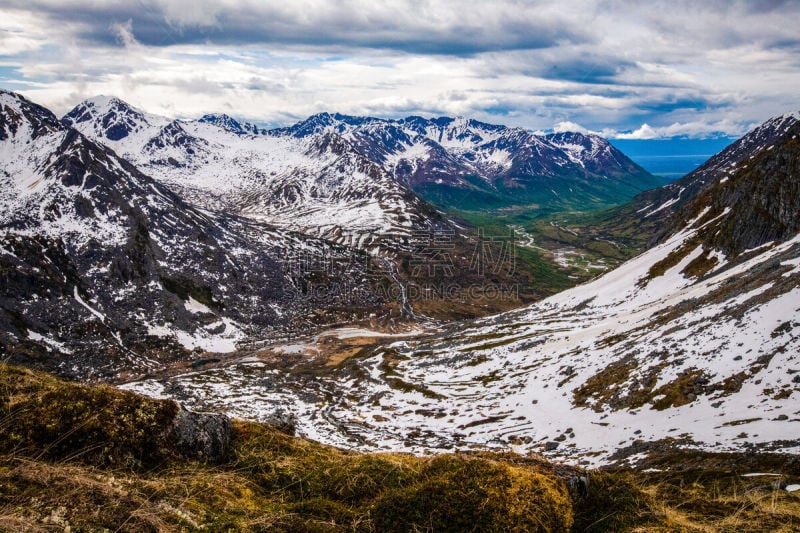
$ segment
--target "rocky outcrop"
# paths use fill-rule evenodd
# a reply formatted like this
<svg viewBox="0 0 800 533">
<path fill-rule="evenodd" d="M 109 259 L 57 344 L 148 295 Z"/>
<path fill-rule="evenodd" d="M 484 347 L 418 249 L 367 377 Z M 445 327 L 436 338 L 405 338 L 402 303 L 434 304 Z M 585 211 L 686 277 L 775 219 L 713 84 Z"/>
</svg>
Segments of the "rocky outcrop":
<svg viewBox="0 0 800 533">
<path fill-rule="evenodd" d="M 711 236 L 709 244 L 730 255 L 737 255 L 747 250 L 761 246 L 769 242 L 780 242 L 792 237 L 800 231 L 800 162 L 800 122 L 798 122 L 768 147 L 757 154 L 746 164 L 731 172 L 691 203 L 695 211 L 710 205 L 709 215 L 717 215 L 729 208 L 731 213 L 719 225 L 718 231 Z"/>
<path fill-rule="evenodd" d="M 229 450 L 232 432 L 232 426 L 230 418 L 224 414 L 212 413 L 201 413 L 189 411 L 182 407 L 176 415 L 169 432 L 169 439 L 174 443 L 175 451 L 186 458 L 218 462 L 225 458 Z"/>
</svg>

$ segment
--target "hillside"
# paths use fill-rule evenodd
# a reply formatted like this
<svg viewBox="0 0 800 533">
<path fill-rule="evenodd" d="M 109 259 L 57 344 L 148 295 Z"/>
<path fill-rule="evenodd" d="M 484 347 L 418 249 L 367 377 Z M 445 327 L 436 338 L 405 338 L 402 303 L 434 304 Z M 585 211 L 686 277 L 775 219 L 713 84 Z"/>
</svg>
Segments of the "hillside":
<svg viewBox="0 0 800 533">
<path fill-rule="evenodd" d="M 61 124 L 51 112 L 13 93 L 0 92 L 0 270 L 4 281 L 0 289 L 0 341 L 4 355 L 18 362 L 81 377 L 108 378 L 121 372 L 145 372 L 191 356 L 193 351 L 231 352 L 256 334 L 286 334 L 301 328 L 306 332 L 317 321 L 399 317 L 401 304 L 388 289 L 397 283 L 370 256 L 331 242 L 232 215 L 205 210 L 192 205 L 103 146 Z M 325 264 L 323 271 L 295 268 L 293 261 Z M 365 290 L 334 291 L 343 281 Z"/>
<path fill-rule="evenodd" d="M 756 157 L 786 135 L 800 120 L 800 111 L 775 117 L 754 128 L 744 136 L 715 155 L 694 171 L 666 186 L 641 193 L 626 205 L 607 211 L 588 224 L 587 232 L 606 237 L 616 236 L 628 245 L 642 250 L 669 235 L 682 220 L 674 215 L 698 195 L 714 186 L 718 182 Z"/>
<path fill-rule="evenodd" d="M 505 210 L 494 217 L 496 221 L 519 228 L 520 242 L 530 242 L 541 249 L 546 258 L 548 252 L 554 255 L 556 260 L 571 268 L 571 275 L 585 279 L 614 267 L 667 238 L 681 227 L 686 219 L 675 214 L 700 194 L 711 189 L 715 184 L 774 144 L 799 122 L 800 113 L 794 112 L 775 117 L 754 128 L 740 139 L 726 147 L 692 172 L 672 183 L 640 193 L 628 203 L 605 210 L 586 212 L 565 212 L 539 217 L 520 211 Z M 747 196 L 742 196 L 738 202 L 746 201 Z M 784 193 L 784 203 L 790 198 Z M 741 231 L 750 232 L 743 225 Z M 785 168 L 779 172 L 785 173 L 789 170 Z"/>
<path fill-rule="evenodd" d="M 667 531 L 677 529 L 722 531 L 758 523 L 769 530 L 788 531 L 800 525 L 800 497 L 781 488 L 800 481 L 798 463 L 789 457 L 713 455 L 660 456 L 645 474 L 621 467 L 607 471 L 587 471 L 548 463 L 540 457 L 482 453 L 418 457 L 400 454 L 358 454 L 297 438 L 276 427 L 181 411 L 174 402 L 153 400 L 107 387 L 89 387 L 62 382 L 41 374 L 0 363 L 0 529 L 7 531 L 99 530 L 132 531 L 407 531 L 424 528 L 455 532 L 475 528 L 485 531 Z M 753 470 L 770 472 L 760 476 L 746 475 Z"/>
<path fill-rule="evenodd" d="M 797 452 L 798 415 L 795 397 L 800 391 L 796 375 L 800 345 L 800 236 L 798 232 L 798 131 L 790 127 L 770 144 L 719 178 L 676 212 L 666 224 L 672 232 L 657 245 L 602 277 L 517 311 L 443 328 L 439 333 L 398 339 L 377 339 L 355 349 L 348 358 L 325 362 L 322 339 L 306 341 L 306 363 L 276 372 L 268 361 L 251 361 L 185 374 L 175 378 L 131 383 L 126 387 L 152 394 L 177 395 L 186 402 L 258 419 L 271 415 L 279 404 L 296 417 L 299 431 L 323 441 L 370 450 L 395 449 L 414 451 L 465 449 L 473 446 L 543 452 L 577 463 L 602 464 L 653 450 L 673 447 L 719 451 L 764 450 Z M 332 332 L 344 344 L 349 334 Z M 264 378 L 269 380 L 270 393 L 263 390 Z"/>
</svg>

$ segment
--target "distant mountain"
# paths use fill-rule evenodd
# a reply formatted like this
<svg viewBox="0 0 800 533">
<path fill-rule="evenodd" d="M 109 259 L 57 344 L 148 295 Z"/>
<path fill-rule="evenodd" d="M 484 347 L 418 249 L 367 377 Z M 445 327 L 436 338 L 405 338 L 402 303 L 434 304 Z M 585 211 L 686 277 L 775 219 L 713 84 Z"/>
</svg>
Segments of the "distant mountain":
<svg viewBox="0 0 800 533">
<path fill-rule="evenodd" d="M 800 390 L 800 124 L 792 117 L 766 122 L 672 190 L 679 200 L 669 205 L 653 204 L 644 213 L 670 212 L 662 222 L 667 229 L 657 245 L 601 277 L 520 310 L 443 328 L 440 332 L 385 344 L 342 365 L 334 372 L 316 375 L 313 386 L 287 374 L 271 385 L 280 392 L 280 405 L 291 404 L 300 430 L 328 442 L 369 449 L 438 450 L 485 447 L 544 452 L 586 464 L 611 462 L 677 447 L 695 447 L 714 451 L 759 449 L 796 453 L 800 450 L 797 400 Z M 240 395 L 252 396 L 259 385 L 244 368 L 231 365 L 222 371 L 187 374 L 178 379 L 182 392 L 196 405 L 235 410 L 239 416 L 258 417 L 276 406 L 277 396 L 266 396 L 257 404 L 241 408 Z M 222 379 L 236 385 L 214 399 L 205 399 L 205 383 Z M 154 381 L 130 384 L 129 388 L 164 392 L 168 384 Z M 695 180 L 700 184 L 692 197 L 686 193 Z"/>
<path fill-rule="evenodd" d="M 433 119 L 414 117 L 398 120 L 388 120 L 323 113 L 289 127 L 270 131 L 269 135 L 302 138 L 331 131 L 348 140 L 361 154 L 382 166 L 424 198 L 447 207 L 481 209 L 515 205 L 535 204 L 541 209 L 592 208 L 626 201 L 642 190 L 664 185 L 663 179 L 652 176 L 599 136 L 576 133 L 565 133 L 543 136 L 533 134 L 522 129 L 488 124 L 469 119 L 444 117 Z"/>
<path fill-rule="evenodd" d="M 700 194 L 715 187 L 721 180 L 725 180 L 734 170 L 738 170 L 786 135 L 789 130 L 795 127 L 800 120 L 800 112 L 794 112 L 772 118 L 757 127 L 712 157 L 697 169 L 678 180 L 663 187 L 643 192 L 635 197 L 629 204 L 608 213 L 608 220 L 599 225 L 598 230 L 609 235 L 626 235 L 635 234 L 640 246 L 655 243 L 669 235 L 675 228 L 671 221 L 673 216 Z M 677 218 L 677 224 L 681 224 L 681 219 Z"/>
<path fill-rule="evenodd" d="M 247 122 L 240 122 L 226 114 L 206 114 L 197 121 L 199 122 L 213 124 L 227 131 L 240 135 L 262 135 L 267 133 L 267 130 L 259 128 L 257 125 Z"/>
<path fill-rule="evenodd" d="M 106 144 L 132 163 L 199 205 L 233 212 L 283 227 L 363 249 L 393 248 L 414 233 L 449 224 L 379 166 L 359 153 L 347 140 L 331 132 L 301 138 L 269 134 L 221 115 L 207 115 L 198 121 L 178 121 L 146 114 L 116 99 L 98 97 L 80 104 L 62 119 L 64 123 L 75 127 L 88 136 Z M 119 116 L 125 117 L 127 136 L 116 130 Z"/>
<path fill-rule="evenodd" d="M 370 257 L 332 243 L 231 215 L 207 211 L 191 205 L 103 145 L 95 143 L 61 122 L 49 111 L 13 93 L 2 91 L 0 97 L 0 271 L 3 277 L 0 292 L 0 350 L 9 360 L 81 377 L 109 377 L 120 372 L 144 372 L 190 357 L 190 351 L 230 352 L 247 341 L 313 327 L 314 321 L 349 320 L 390 315 L 401 303 L 388 297 L 393 281 Z M 148 118 L 114 100 L 106 101 L 111 112 L 104 117 L 104 138 L 143 135 Z M 192 141 L 180 126 L 169 122 L 160 131 L 163 142 L 186 138 L 185 147 Z M 293 269 L 293 258 L 324 265 L 325 269 Z M 351 285 L 346 291 L 318 293 L 338 284 Z"/>
<path fill-rule="evenodd" d="M 276 130 L 254 134 L 230 118 L 205 116 L 201 121 L 172 120 L 147 114 L 115 99 L 99 97 L 81 103 L 61 120 L 116 151 L 129 162 L 196 205 L 235 214 L 369 253 L 395 274 L 402 283 L 415 286 L 410 299 L 420 313 L 451 317 L 474 316 L 502 310 L 540 296 L 548 290 L 531 283 L 532 274 L 524 269 L 493 272 L 490 281 L 475 265 L 475 248 L 496 248 L 500 246 L 470 231 L 464 221 L 455 219 L 424 201 L 383 166 L 364 154 L 347 136 L 307 123 L 291 130 Z M 479 296 L 451 297 L 447 306 L 431 301 L 426 294 L 442 294 L 442 284 L 458 285 L 459 291 L 484 286 L 487 281 L 522 287 L 510 301 L 486 300 Z M 128 135 L 109 135 L 108 127 L 115 127 L 118 116 L 133 117 L 126 122 Z M 419 266 L 432 255 L 442 259 L 442 269 Z"/>
</svg>

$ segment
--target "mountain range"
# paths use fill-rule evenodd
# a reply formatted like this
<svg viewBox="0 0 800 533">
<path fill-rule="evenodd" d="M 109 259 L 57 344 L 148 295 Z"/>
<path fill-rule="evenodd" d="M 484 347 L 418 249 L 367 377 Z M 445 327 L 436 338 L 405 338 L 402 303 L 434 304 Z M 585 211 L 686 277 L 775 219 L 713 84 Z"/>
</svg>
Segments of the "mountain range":
<svg viewBox="0 0 800 533">
<path fill-rule="evenodd" d="M 766 121 L 683 179 L 664 185 L 598 136 L 575 133 L 545 135 L 459 118 L 389 120 L 322 113 L 289 127 L 270 130 L 213 113 L 196 120 L 175 120 L 148 114 L 112 97 L 96 97 L 80 104 L 62 118 L 17 94 L 0 91 L 0 274 L 0 346 L 6 360 L 80 379 L 112 381 L 147 394 L 176 398 L 191 406 L 266 420 L 291 419 L 302 434 L 334 444 L 369 449 L 423 451 L 488 447 L 550 453 L 576 462 L 603 463 L 667 446 L 796 451 L 799 416 L 793 397 L 800 389 L 800 240 L 800 114 L 792 113 Z M 529 253 L 537 253 L 538 240 L 504 217 L 506 212 L 544 214 L 620 205 L 592 216 L 582 232 L 610 248 L 645 250 L 609 273 L 544 299 L 542 262 L 519 272 L 509 260 L 507 243 L 483 232 L 500 226 L 528 237 Z M 524 288 L 502 302 L 496 291 L 509 286 Z M 550 220 L 556 231 L 574 231 Z"/>
<path fill-rule="evenodd" d="M 302 139 L 319 133 L 334 132 L 350 142 L 358 152 L 378 163 L 422 197 L 444 207 L 479 208 L 534 204 L 540 208 L 595 207 L 627 200 L 637 192 L 664 184 L 663 180 L 652 176 L 599 136 L 574 132 L 538 135 L 522 129 L 488 124 L 471 119 L 442 117 L 430 119 L 414 116 L 399 120 L 389 120 L 322 113 L 288 128 L 273 130 L 272 135 L 287 135 Z"/>
<path fill-rule="evenodd" d="M 1 93 L 0 98 L 0 148 L 3 162 L 1 207 L 3 292 L 0 317 L 3 350 L 13 361 L 56 370 L 66 375 L 88 377 L 159 368 L 168 361 L 186 357 L 190 350 L 228 352 L 249 335 L 307 328 L 325 314 L 325 321 L 358 319 L 391 312 L 397 305 L 380 286 L 396 283 L 367 254 L 331 242 L 219 211 L 210 211 L 193 205 L 110 150 L 61 123 L 51 112 L 15 94 Z M 345 280 L 352 281 L 352 291 L 321 291 Z M 320 268 L 296 269 L 293 261 L 319 262 Z"/>
<path fill-rule="evenodd" d="M 124 386 L 151 395 L 176 397 L 190 405 L 263 420 L 279 411 L 295 418 L 300 433 L 341 446 L 372 450 L 395 449 L 419 452 L 480 448 L 493 448 L 542 453 L 583 464 L 636 461 L 650 452 L 680 447 L 713 451 L 756 450 L 797 453 L 800 418 L 795 395 L 800 393 L 800 133 L 798 114 L 787 114 L 764 123 L 679 182 L 641 195 L 619 211 L 640 221 L 659 220 L 648 227 L 650 246 L 645 252 L 599 278 L 519 310 L 398 338 L 377 338 L 357 356 L 340 360 L 334 352 L 310 380 L 308 368 L 276 370 L 267 360 L 255 360 L 188 373 L 179 378 L 149 379 Z M 306 353 L 311 369 L 334 340 L 348 347 L 348 339 L 368 332 L 334 329 L 327 340 L 271 346 L 273 353 Z"/>
<path fill-rule="evenodd" d="M 547 209 L 579 206 L 585 208 L 617 203 L 664 182 L 644 171 L 600 136 L 563 132 L 543 137 L 526 131 L 460 118 L 425 119 L 420 117 L 390 120 L 321 113 L 287 128 L 265 130 L 224 115 L 206 115 L 197 121 L 173 120 L 144 113 L 115 98 L 97 97 L 81 103 L 63 117 L 63 122 L 108 147 L 198 204 L 275 222 L 291 220 L 297 229 L 367 248 L 375 244 L 375 239 L 390 240 L 426 224 L 417 195 L 445 207 L 463 207 L 477 202 L 482 207 L 537 203 Z"/>
<path fill-rule="evenodd" d="M 3 170 L 2 217 L 5 283 L 2 310 L 3 345 L 11 360 L 85 378 L 148 371 L 201 352 L 227 352 L 267 336 L 293 335 L 319 324 L 362 321 L 385 324 L 413 319 L 421 312 L 430 316 L 474 316 L 508 308 L 543 295 L 527 271 L 476 269 L 476 249 L 498 258 L 503 247 L 422 199 L 408 184 L 439 181 L 435 163 L 429 176 L 417 169 L 410 181 L 398 169 L 424 159 L 431 162 L 439 156 L 481 173 L 485 188 L 512 166 L 534 168 L 529 148 L 550 143 L 523 131 L 458 119 L 407 119 L 408 127 L 399 128 L 394 122 L 320 114 L 289 128 L 269 131 L 224 115 L 206 115 L 198 120 L 174 120 L 149 114 L 112 97 L 96 97 L 80 104 L 62 118 L 14 93 L 3 92 L 0 113 Z M 486 283 L 519 287 L 505 299 L 487 298 L 479 291 Z M 540 160 L 537 173 L 579 165 L 561 151 L 557 161 Z M 446 306 L 427 295 L 455 279 L 459 282 Z M 468 165 L 469 159 L 503 152 L 507 164 Z M 598 156 L 596 162 L 587 156 L 579 164 L 593 168 L 608 163 Z M 440 271 L 425 264 L 441 253 Z M 374 144 L 366 146 L 369 131 L 376 132 Z M 510 136 L 518 139 L 513 152 L 507 145 Z M 610 151 L 610 145 L 597 139 L 590 141 Z M 399 135 L 393 142 L 387 132 Z"/>
</svg>

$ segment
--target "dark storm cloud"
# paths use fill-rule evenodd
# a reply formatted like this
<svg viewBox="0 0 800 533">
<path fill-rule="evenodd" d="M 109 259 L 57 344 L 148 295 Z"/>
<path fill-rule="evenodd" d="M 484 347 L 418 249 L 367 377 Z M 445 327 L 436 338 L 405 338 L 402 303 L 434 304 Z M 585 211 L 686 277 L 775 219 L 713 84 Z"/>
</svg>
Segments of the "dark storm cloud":
<svg viewBox="0 0 800 533">
<path fill-rule="evenodd" d="M 796 88 L 800 83 L 800 1 L 672 1 L 582 0 L 558 1 L 486 0 L 223 0 L 0 0 L 0 82 L 7 87 L 25 87 L 25 94 L 64 111 L 94 93 L 114 94 L 162 114 L 191 116 L 215 109 L 272 123 L 325 110 L 385 116 L 458 114 L 540 129 L 566 124 L 597 130 L 622 132 L 631 138 L 677 135 L 703 135 L 721 130 L 736 135 L 746 125 L 799 107 Z"/>
<path fill-rule="evenodd" d="M 543 50 L 511 52 L 487 61 L 481 70 L 485 75 L 498 77 L 512 74 L 593 84 L 605 84 L 614 83 L 617 76 L 627 69 L 637 68 L 635 62 L 625 58 L 621 58 L 609 52 L 587 51 L 585 46 L 575 46 Z"/>
<path fill-rule="evenodd" d="M 365 48 L 419 54 L 467 55 L 490 51 L 547 48 L 566 43 L 588 42 L 591 35 L 562 13 L 522 2 L 503 4 L 468 2 L 454 4 L 451 10 L 431 8 L 429 3 L 410 1 L 385 5 L 354 2 L 287 2 L 242 3 L 221 9 L 214 3 L 141 1 L 137 2 L 76 2 L 22 1 L 14 0 L 9 6 L 36 14 L 54 24 L 68 25 L 85 42 L 111 46 L 119 44 L 117 35 L 111 30 L 117 24 L 129 24 L 135 39 L 144 45 L 161 47 L 182 44 L 253 45 L 263 44 L 317 47 Z"/>
</svg>

